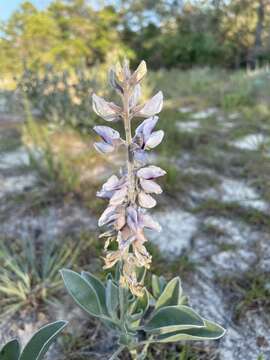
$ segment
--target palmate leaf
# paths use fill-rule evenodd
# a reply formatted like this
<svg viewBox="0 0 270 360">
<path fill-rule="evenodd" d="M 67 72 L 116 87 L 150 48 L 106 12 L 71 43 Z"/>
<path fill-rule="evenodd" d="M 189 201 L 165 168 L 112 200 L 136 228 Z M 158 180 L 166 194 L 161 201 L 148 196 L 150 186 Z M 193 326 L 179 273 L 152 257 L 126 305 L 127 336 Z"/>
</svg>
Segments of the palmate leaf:
<svg viewBox="0 0 270 360">
<path fill-rule="evenodd" d="M 193 310 L 189 307 L 181 305 L 176 306 L 170 306 L 161 308 L 155 311 L 153 315 L 149 321 L 143 328 L 146 332 L 153 334 L 161 334 L 181 330 L 193 328 L 204 327 L 205 324 L 203 319 Z"/>
<path fill-rule="evenodd" d="M 20 346 L 19 342 L 15 339 L 13 339 L 3 346 L 3 347 L 0 352 L 0 360 L 17 360 L 19 359 L 20 351 Z"/>
<path fill-rule="evenodd" d="M 26 345 L 19 359 L 20 360 L 40 360 L 47 351 L 52 343 L 56 337 L 63 329 L 67 325 L 67 321 L 56 321 L 56 322 L 46 325 L 37 331 L 32 337 Z"/>
<path fill-rule="evenodd" d="M 91 315 L 99 317 L 103 314 L 101 305 L 97 294 L 93 286 L 85 279 L 79 274 L 70 270 L 64 269 L 60 271 L 63 278 L 64 283 L 69 293 L 78 305 Z"/>
<path fill-rule="evenodd" d="M 204 320 L 205 324 L 205 327 L 199 328 L 195 328 L 184 330 L 177 331 L 170 333 L 160 335 L 155 338 L 155 342 L 162 342 L 164 343 L 191 340 L 215 340 L 221 338 L 227 332 L 224 328 L 217 324 L 208 320 Z"/>
<path fill-rule="evenodd" d="M 175 277 L 168 283 L 158 299 L 156 303 L 155 308 L 158 309 L 162 307 L 167 306 L 179 305 L 181 300 L 182 294 L 182 292 L 181 281 L 179 277 Z"/>
<path fill-rule="evenodd" d="M 119 304 L 119 290 L 117 286 L 113 281 L 112 279 L 108 279 L 106 285 L 106 306 L 109 313 L 112 318 L 117 319 L 117 311 Z"/>
</svg>

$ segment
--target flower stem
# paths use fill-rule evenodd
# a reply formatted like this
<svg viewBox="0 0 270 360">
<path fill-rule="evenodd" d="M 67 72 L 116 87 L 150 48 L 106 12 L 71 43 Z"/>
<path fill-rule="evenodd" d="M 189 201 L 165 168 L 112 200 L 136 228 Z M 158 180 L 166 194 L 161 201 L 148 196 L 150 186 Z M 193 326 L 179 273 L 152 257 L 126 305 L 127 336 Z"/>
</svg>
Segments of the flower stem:
<svg viewBox="0 0 270 360">
<path fill-rule="evenodd" d="M 123 97 L 123 117 L 125 132 L 127 150 L 126 154 L 128 183 L 128 194 L 129 202 L 134 205 L 136 197 L 135 189 L 135 185 L 134 162 L 134 158 L 132 148 L 132 140 L 130 111 L 129 110 L 129 98 L 130 94 L 129 85 L 127 81 L 126 80 L 126 84 L 124 85 L 123 92 L 124 90 Z"/>
</svg>

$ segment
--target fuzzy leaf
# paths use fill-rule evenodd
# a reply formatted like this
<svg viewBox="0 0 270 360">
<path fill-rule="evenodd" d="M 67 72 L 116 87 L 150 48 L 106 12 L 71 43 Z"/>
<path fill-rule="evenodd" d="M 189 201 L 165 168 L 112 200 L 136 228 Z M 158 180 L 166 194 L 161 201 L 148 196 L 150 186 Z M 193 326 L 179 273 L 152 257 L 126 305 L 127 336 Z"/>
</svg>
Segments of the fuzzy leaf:
<svg viewBox="0 0 270 360">
<path fill-rule="evenodd" d="M 163 291 L 166 285 L 166 281 L 164 277 L 163 276 L 159 277 L 157 275 L 153 274 L 152 277 L 152 286 L 153 296 L 157 299 Z"/>
<path fill-rule="evenodd" d="M 65 285 L 69 293 L 78 305 L 91 315 L 94 316 L 101 316 L 102 312 L 101 305 L 99 301 L 98 296 L 93 286 L 81 276 L 76 272 L 69 270 L 65 269 L 60 271 L 61 272 Z"/>
<path fill-rule="evenodd" d="M 88 272 L 83 271 L 81 274 L 82 277 L 93 287 L 95 291 L 98 296 L 99 301 L 102 309 L 102 313 L 107 314 L 106 301 L 105 287 L 101 281 L 90 273 Z"/>
<path fill-rule="evenodd" d="M 106 285 L 106 303 L 107 309 L 112 318 L 117 318 L 117 314 L 116 312 L 119 305 L 119 289 L 111 279 L 108 279 Z"/>
<path fill-rule="evenodd" d="M 175 277 L 168 283 L 158 299 L 156 303 L 156 309 L 166 306 L 168 306 L 179 305 L 182 296 L 182 292 L 181 281 L 179 277 Z"/>
<path fill-rule="evenodd" d="M 161 342 L 165 343 L 181 341 L 192 340 L 213 340 L 218 339 L 225 335 L 226 331 L 224 328 L 217 324 L 213 322 L 207 321 L 209 320 L 204 320 L 205 322 L 205 327 L 199 328 L 195 328 L 173 332 L 168 334 L 164 334 L 160 335 L 156 338 L 155 337 L 155 342 Z"/>
<path fill-rule="evenodd" d="M 64 321 L 56 321 L 56 322 L 46 325 L 37 331 L 32 337 L 25 347 L 20 357 L 20 360 L 40 360 L 45 354 L 56 337 L 63 329 L 68 323 Z"/>
<path fill-rule="evenodd" d="M 2 348 L 0 352 L 0 360 L 18 360 L 20 355 L 20 345 L 17 339 L 13 339 L 5 344 Z"/>
<path fill-rule="evenodd" d="M 154 312 L 153 316 L 149 321 L 144 327 L 144 331 L 155 334 L 162 334 L 175 331 L 193 328 L 202 327 L 204 326 L 204 321 L 195 311 L 188 307 L 181 305 L 176 306 L 170 306 L 161 308 Z"/>
</svg>

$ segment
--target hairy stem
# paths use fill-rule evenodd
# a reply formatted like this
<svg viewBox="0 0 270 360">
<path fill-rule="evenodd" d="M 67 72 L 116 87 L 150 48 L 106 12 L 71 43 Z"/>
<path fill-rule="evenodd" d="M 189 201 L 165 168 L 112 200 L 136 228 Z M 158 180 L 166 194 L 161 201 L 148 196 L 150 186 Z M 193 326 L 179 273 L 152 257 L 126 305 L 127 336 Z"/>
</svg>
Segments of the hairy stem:
<svg viewBox="0 0 270 360">
<path fill-rule="evenodd" d="M 123 90 L 124 90 L 123 99 L 123 117 L 125 132 L 126 142 L 127 148 L 126 153 L 128 184 L 128 197 L 130 204 L 134 204 L 136 199 L 135 182 L 134 163 L 134 159 L 132 149 L 132 140 L 131 125 L 131 121 L 129 107 L 129 100 L 130 92 L 128 83 L 126 81 L 126 83 Z"/>
</svg>

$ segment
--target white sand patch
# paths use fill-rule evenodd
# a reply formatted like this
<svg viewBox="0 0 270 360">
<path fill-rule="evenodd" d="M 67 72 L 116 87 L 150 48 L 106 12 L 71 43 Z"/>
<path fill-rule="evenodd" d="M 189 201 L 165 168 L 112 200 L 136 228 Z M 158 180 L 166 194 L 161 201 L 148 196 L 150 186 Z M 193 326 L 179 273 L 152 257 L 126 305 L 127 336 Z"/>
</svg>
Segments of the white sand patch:
<svg viewBox="0 0 270 360">
<path fill-rule="evenodd" d="M 192 118 L 196 120 L 205 119 L 211 116 L 212 116 L 218 112 L 218 108 L 209 108 L 204 110 L 203 110 L 199 112 L 192 114 Z"/>
<path fill-rule="evenodd" d="M 187 212 L 177 209 L 179 210 L 173 210 L 169 212 L 160 212 L 155 215 L 155 219 L 159 222 L 162 227 L 162 231 L 159 233 L 149 232 L 149 238 L 158 246 L 162 253 L 170 256 L 171 255 L 176 256 L 182 253 L 182 251 L 189 247 L 192 238 L 197 231 L 198 223 L 198 219 L 193 215 Z"/>
<path fill-rule="evenodd" d="M 199 121 L 184 121 L 186 122 L 181 122 L 177 123 L 177 128 L 181 131 L 187 132 L 191 132 L 195 130 L 200 127 L 200 125 Z"/>
<path fill-rule="evenodd" d="M 255 189 L 246 184 L 244 181 L 237 180 L 224 178 L 220 186 L 221 192 L 222 201 L 227 202 L 239 202 L 242 206 L 251 207 L 261 211 L 267 211 L 269 208 L 268 204 L 260 198 L 260 196 Z"/>
<path fill-rule="evenodd" d="M 19 166 L 22 165 L 29 165 L 29 157 L 28 152 L 22 147 L 16 150 L 16 151 L 4 153 L 3 156 L 1 153 L 0 160 L 0 169 L 10 169 L 13 167 Z"/>
<path fill-rule="evenodd" d="M 193 110 L 193 108 L 191 107 L 186 106 L 188 107 L 181 107 L 177 110 L 180 112 L 185 114 L 186 113 L 191 113 Z"/>
<path fill-rule="evenodd" d="M 267 140 L 267 137 L 262 134 L 251 134 L 244 137 L 230 143 L 235 147 L 245 150 L 258 150 L 260 146 L 264 144 Z"/>
<path fill-rule="evenodd" d="M 6 194 L 15 193 L 24 191 L 26 188 L 31 187 L 36 183 L 37 177 L 32 174 L 25 174 L 27 175 L 14 176 L 6 178 L 1 178 L 0 176 L 0 198 L 4 196 Z"/>
</svg>

